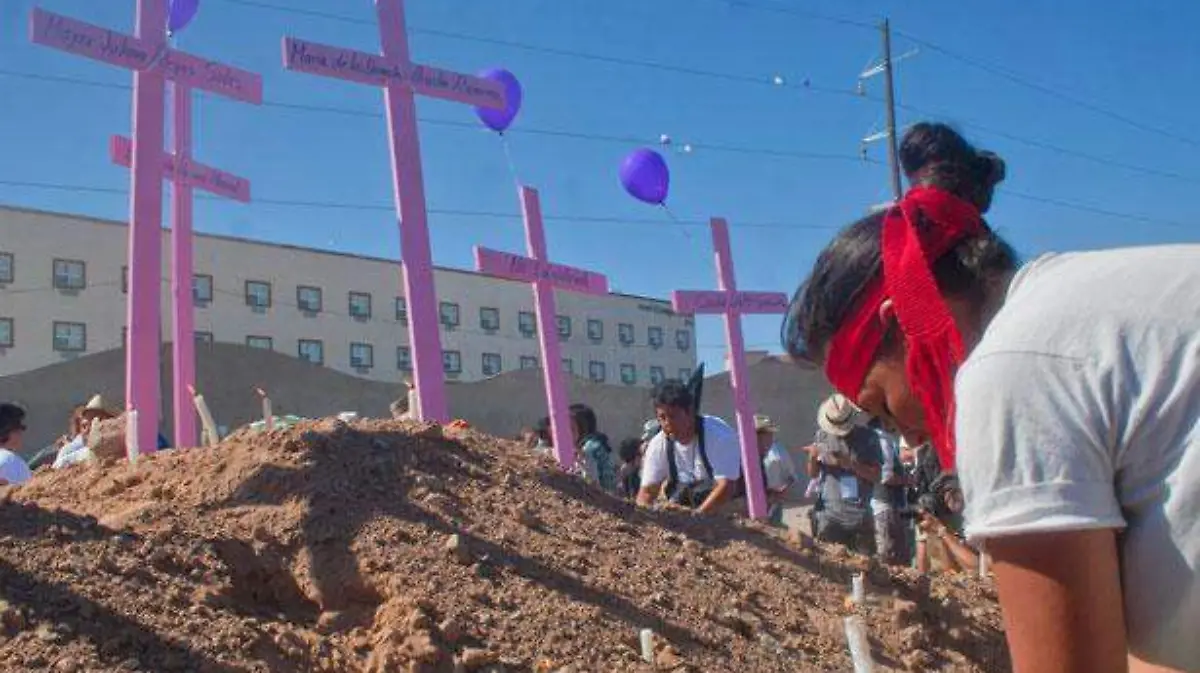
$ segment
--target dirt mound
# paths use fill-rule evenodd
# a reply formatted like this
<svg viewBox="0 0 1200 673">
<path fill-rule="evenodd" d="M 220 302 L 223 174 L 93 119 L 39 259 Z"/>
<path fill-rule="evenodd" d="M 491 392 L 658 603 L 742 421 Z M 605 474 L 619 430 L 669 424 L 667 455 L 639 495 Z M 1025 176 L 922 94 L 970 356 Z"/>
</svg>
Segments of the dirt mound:
<svg viewBox="0 0 1200 673">
<path fill-rule="evenodd" d="M 987 671 L 1009 670 L 993 592 L 965 577 L 923 583 L 907 571 L 893 571 L 741 521 L 637 509 L 573 479 L 514 444 L 466 431 L 397 422 L 324 420 L 266 434 L 237 434 L 215 448 L 161 453 L 132 464 L 91 465 L 39 475 L 28 485 L 0 490 L 0 669 L 71 671 L 843 671 L 851 669 L 842 628 L 851 573 L 866 571 L 874 603 L 854 609 L 868 622 L 875 659 L 887 669 Z M 642 663 L 638 638 L 642 628 L 655 631 L 656 663 Z"/>
</svg>

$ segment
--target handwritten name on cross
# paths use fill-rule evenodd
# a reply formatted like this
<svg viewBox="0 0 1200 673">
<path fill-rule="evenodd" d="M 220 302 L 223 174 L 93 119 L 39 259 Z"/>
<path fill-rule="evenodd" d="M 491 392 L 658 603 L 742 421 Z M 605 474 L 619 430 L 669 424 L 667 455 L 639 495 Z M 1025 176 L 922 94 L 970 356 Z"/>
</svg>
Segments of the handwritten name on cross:
<svg viewBox="0 0 1200 673">
<path fill-rule="evenodd" d="M 549 262 L 539 197 L 535 189 L 521 185 L 518 192 L 521 198 L 529 258 L 475 246 L 476 270 L 492 276 L 531 283 L 533 288 L 543 375 L 555 454 L 561 466 L 567 470 L 575 464 L 574 442 L 569 413 L 569 401 L 563 378 L 554 293 L 556 288 L 589 295 L 606 295 L 608 291 L 607 279 L 603 275 Z"/>
<path fill-rule="evenodd" d="M 148 452 L 158 445 L 160 356 L 159 352 L 162 199 L 165 80 L 171 80 L 184 89 L 196 88 L 237 100 L 258 104 L 262 103 L 262 81 L 258 75 L 170 48 L 166 41 L 166 3 L 161 0 L 137 0 L 136 36 L 127 35 L 34 7 L 30 17 L 30 39 L 35 43 L 134 71 L 133 110 L 133 136 L 129 152 L 131 172 L 131 200 L 128 256 L 130 261 L 127 319 L 128 333 L 126 356 L 126 406 L 136 411 L 136 431 L 130 444 Z M 190 300 L 191 266 L 186 271 Z M 193 342 L 188 322 L 187 345 Z M 176 410 L 176 425 L 182 415 Z"/>
<path fill-rule="evenodd" d="M 734 403 L 739 433 L 743 472 L 748 494 L 750 517 L 763 519 L 767 514 L 767 505 L 754 423 L 754 410 L 745 363 L 745 347 L 741 324 L 741 314 L 781 314 L 787 312 L 788 296 L 782 293 L 750 292 L 737 292 L 728 228 L 725 219 L 713 218 L 711 226 L 720 291 L 675 291 L 672 295 L 672 307 L 679 314 L 724 314 L 730 357 L 731 384 L 734 394 Z"/>
<path fill-rule="evenodd" d="M 404 288 L 410 314 L 409 333 L 413 359 L 413 375 L 422 420 L 444 422 L 450 419 L 445 398 L 441 344 L 416 116 L 415 93 L 476 106 L 503 109 L 506 100 L 503 87 L 488 80 L 411 62 L 403 0 L 375 0 L 383 55 L 377 55 L 285 37 L 282 44 L 285 69 L 381 87 L 385 93 L 395 200 L 399 221 Z"/>
</svg>

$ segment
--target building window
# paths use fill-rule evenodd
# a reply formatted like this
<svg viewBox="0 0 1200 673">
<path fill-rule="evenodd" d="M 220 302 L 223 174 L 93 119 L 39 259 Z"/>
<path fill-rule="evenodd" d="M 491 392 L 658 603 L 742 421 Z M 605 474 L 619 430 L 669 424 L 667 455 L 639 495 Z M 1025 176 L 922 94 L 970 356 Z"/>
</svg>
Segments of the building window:
<svg viewBox="0 0 1200 673">
<path fill-rule="evenodd" d="M 665 371 L 663 367 L 659 366 L 651 366 L 649 371 L 650 373 L 650 381 L 652 385 L 657 385 L 661 383 L 665 380 Z"/>
<path fill-rule="evenodd" d="M 691 343 L 691 334 L 689 330 L 681 329 L 676 331 L 675 336 L 676 345 L 678 349 L 685 352 L 689 350 Z"/>
<path fill-rule="evenodd" d="M 321 288 L 309 286 L 299 286 L 297 289 L 297 305 L 300 311 L 307 313 L 320 313 L 323 308 L 323 293 Z"/>
<path fill-rule="evenodd" d="M 4 284 L 13 283 L 15 278 L 14 267 L 14 257 L 12 253 L 0 253 L 0 284 Z"/>
<path fill-rule="evenodd" d="M 635 385 L 637 381 L 637 374 L 635 365 L 631 364 L 621 364 L 620 369 L 621 382 L 627 385 Z"/>
<path fill-rule="evenodd" d="M 445 373 L 455 375 L 460 374 L 462 370 L 461 355 L 460 351 L 443 351 L 443 368 Z"/>
<path fill-rule="evenodd" d="M 618 326 L 618 335 L 620 344 L 624 346 L 630 346 L 634 344 L 635 340 L 634 325 L 627 323 L 620 323 Z"/>
<path fill-rule="evenodd" d="M 502 370 L 502 362 L 501 355 L 497 353 L 482 353 L 482 374 L 486 377 L 491 377 L 500 374 Z"/>
<path fill-rule="evenodd" d="M 86 325 L 82 323 L 62 322 L 55 321 L 53 325 L 53 350 L 61 352 L 84 352 L 86 348 Z"/>
<path fill-rule="evenodd" d="M 265 309 L 271 307 L 271 283 L 260 281 L 246 281 L 245 286 L 246 298 L 246 302 L 249 307 L 260 309 Z"/>
<path fill-rule="evenodd" d="M 604 325 L 601 320 L 593 319 L 589 319 L 587 325 L 588 337 L 590 341 L 598 343 L 603 341 L 604 333 Z"/>
<path fill-rule="evenodd" d="M 520 356 L 520 369 L 525 370 L 534 369 L 538 369 L 538 358 L 535 356 Z"/>
<path fill-rule="evenodd" d="M 691 377 L 692 371 L 690 368 L 681 368 L 679 371 L 679 380 L 683 381 L 687 381 Z"/>
<path fill-rule="evenodd" d="M 273 340 L 271 337 L 259 336 L 246 336 L 246 345 L 250 348 L 264 350 L 273 350 Z"/>
<path fill-rule="evenodd" d="M 562 365 L 565 372 L 569 374 L 574 375 L 574 364 L 572 359 L 568 358 L 562 358 Z"/>
<path fill-rule="evenodd" d="M 491 332 L 499 330 L 500 326 L 500 314 L 498 308 L 484 307 L 480 307 L 480 325 L 481 329 Z"/>
<path fill-rule="evenodd" d="M 558 315 L 560 316 L 556 316 L 557 329 L 560 340 L 566 340 L 570 339 L 572 332 L 572 322 L 569 316 Z"/>
<path fill-rule="evenodd" d="M 369 369 L 373 367 L 373 347 L 371 344 L 359 343 L 350 343 L 350 367 L 357 369 Z"/>
<path fill-rule="evenodd" d="M 403 297 L 397 297 L 395 300 L 395 317 L 396 321 L 402 324 L 408 324 L 407 300 Z"/>
<path fill-rule="evenodd" d="M 121 290 L 122 294 L 128 294 L 128 273 L 129 271 L 128 266 L 121 266 Z"/>
<path fill-rule="evenodd" d="M 80 290 L 86 288 L 86 265 L 84 261 L 56 259 L 53 262 L 53 282 L 54 288 L 62 290 Z"/>
<path fill-rule="evenodd" d="M 662 347 L 664 339 L 663 328 L 659 327 L 648 327 L 648 343 L 651 348 L 657 349 Z"/>
<path fill-rule="evenodd" d="M 596 361 L 591 361 L 589 364 L 589 378 L 594 382 L 606 382 L 606 365 L 604 362 Z"/>
<path fill-rule="evenodd" d="M 12 318 L 0 318 L 0 348 L 11 348 L 14 344 L 14 322 Z"/>
<path fill-rule="evenodd" d="M 397 368 L 398 370 L 407 372 L 412 370 L 412 361 L 411 348 L 407 346 L 401 346 L 397 348 Z"/>
<path fill-rule="evenodd" d="M 351 318 L 362 320 L 370 319 L 372 315 L 372 298 L 369 293 L 355 292 L 349 292 L 349 314 Z"/>
<path fill-rule="evenodd" d="M 518 317 L 518 322 L 519 332 L 526 337 L 533 337 L 536 332 L 536 316 L 533 312 L 520 311 Z"/>
<path fill-rule="evenodd" d="M 196 345 L 212 345 L 214 342 L 214 337 L 211 332 L 203 331 L 197 331 L 193 333 Z"/>
<path fill-rule="evenodd" d="M 320 365 L 324 364 L 323 341 L 319 340 L 314 340 L 302 339 L 298 341 L 298 358 L 312 364 Z"/>
<path fill-rule="evenodd" d="M 460 324 L 460 308 L 458 304 L 447 302 L 441 302 L 439 308 L 440 321 L 443 326 L 449 329 L 457 328 Z"/>
<path fill-rule="evenodd" d="M 211 275 L 199 274 L 195 274 L 192 283 L 193 303 L 204 305 L 210 304 L 213 300 L 213 278 Z"/>
</svg>

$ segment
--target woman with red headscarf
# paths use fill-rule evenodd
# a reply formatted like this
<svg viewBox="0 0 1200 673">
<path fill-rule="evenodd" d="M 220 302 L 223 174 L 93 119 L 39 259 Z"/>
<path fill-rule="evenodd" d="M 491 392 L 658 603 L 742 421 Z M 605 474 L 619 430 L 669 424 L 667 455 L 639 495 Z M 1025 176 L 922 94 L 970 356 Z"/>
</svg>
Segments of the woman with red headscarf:
<svg viewBox="0 0 1200 673">
<path fill-rule="evenodd" d="M 981 219 L 1005 170 L 998 156 L 978 151 L 945 125 L 917 124 L 903 138 L 901 160 L 912 187 L 898 205 L 850 225 L 821 253 L 808 280 L 798 289 L 784 327 L 788 352 L 822 366 L 834 387 L 917 445 L 931 440 L 945 470 L 956 470 L 964 488 L 968 537 L 983 542 L 992 558 L 1014 666 L 1021 673 L 1200 670 L 1200 379 L 1200 246 L 1177 245 L 1043 256 L 1019 267 L 1014 251 Z"/>
</svg>

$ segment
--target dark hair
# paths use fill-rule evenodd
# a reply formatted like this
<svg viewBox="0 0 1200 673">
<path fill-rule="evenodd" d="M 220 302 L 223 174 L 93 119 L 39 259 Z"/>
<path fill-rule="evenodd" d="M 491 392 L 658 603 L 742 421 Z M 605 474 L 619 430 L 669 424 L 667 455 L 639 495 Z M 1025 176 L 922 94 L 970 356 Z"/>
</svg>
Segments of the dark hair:
<svg viewBox="0 0 1200 673">
<path fill-rule="evenodd" d="M 9 403 L 4 403 L 0 405 L 0 442 L 6 442 L 12 433 L 16 431 L 24 430 L 24 421 L 27 413 L 20 406 Z"/>
<path fill-rule="evenodd" d="M 569 414 L 572 422 L 578 430 L 578 441 L 582 442 L 584 438 L 596 433 L 598 424 L 596 414 L 592 408 L 584 404 L 576 403 L 569 406 Z"/>
<path fill-rule="evenodd" d="M 539 439 L 549 445 L 552 445 L 551 425 L 549 417 L 543 417 L 538 420 L 533 429 Z"/>
<path fill-rule="evenodd" d="M 640 453 L 641 441 L 639 438 L 627 438 L 620 443 L 618 451 L 620 459 L 625 463 L 632 463 L 636 461 Z"/>
<path fill-rule="evenodd" d="M 819 255 L 808 278 L 796 291 L 783 324 L 782 337 L 785 350 L 798 361 L 815 362 L 822 359 L 824 348 L 856 305 L 865 289 L 880 275 L 882 267 L 881 236 L 885 212 L 876 212 L 847 226 Z M 989 206 L 995 185 L 1004 178 L 1004 162 L 994 154 L 977 151 L 953 129 L 943 124 L 919 123 L 904 135 L 900 151 L 902 165 L 912 184 L 937 186 L 974 203 L 983 211 Z M 940 290 L 947 295 L 982 299 L 985 287 L 991 279 L 1016 268 L 1017 256 L 1012 247 L 988 228 L 983 235 L 963 241 L 952 250 L 933 262 L 932 270 Z M 889 344 L 896 336 L 894 325 L 884 342 Z M 917 227 L 935 226 L 927 221 L 917 222 Z"/>
<path fill-rule="evenodd" d="M 687 409 L 694 409 L 694 399 L 691 391 L 684 382 L 676 379 L 669 379 L 661 382 L 655 386 L 652 395 L 653 405 L 658 406 L 666 406 Z"/>
</svg>

